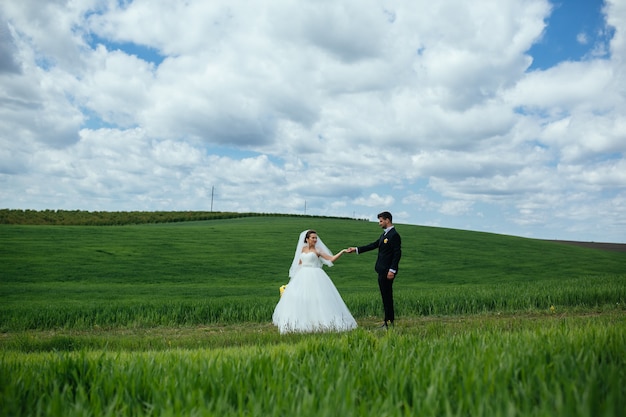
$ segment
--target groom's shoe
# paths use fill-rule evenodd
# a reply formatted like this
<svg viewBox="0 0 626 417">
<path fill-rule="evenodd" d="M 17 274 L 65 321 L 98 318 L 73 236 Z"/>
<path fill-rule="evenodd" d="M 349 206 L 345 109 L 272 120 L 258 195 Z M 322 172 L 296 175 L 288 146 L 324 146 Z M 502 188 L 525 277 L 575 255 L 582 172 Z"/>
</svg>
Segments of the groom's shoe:
<svg viewBox="0 0 626 417">
<path fill-rule="evenodd" d="M 394 322 L 392 321 L 384 321 L 382 325 L 379 328 L 379 330 L 389 330 L 390 328 L 394 328 Z"/>
</svg>

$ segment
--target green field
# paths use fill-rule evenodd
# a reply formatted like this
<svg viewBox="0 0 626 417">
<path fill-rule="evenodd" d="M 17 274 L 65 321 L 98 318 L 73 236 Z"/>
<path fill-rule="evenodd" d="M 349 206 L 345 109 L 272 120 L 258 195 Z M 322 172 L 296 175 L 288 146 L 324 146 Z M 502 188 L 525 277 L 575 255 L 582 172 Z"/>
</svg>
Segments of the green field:
<svg viewBox="0 0 626 417">
<path fill-rule="evenodd" d="M 519 237 L 398 224 L 403 240 L 403 256 L 395 288 L 398 321 L 392 333 L 374 331 L 383 314 L 373 266 L 376 254 L 345 255 L 327 270 L 359 324 L 358 330 L 344 334 L 279 335 L 271 323 L 271 315 L 278 298 L 278 287 L 288 281 L 287 273 L 300 230 L 314 227 L 332 251 L 375 240 L 380 231 L 375 223 L 347 219 L 277 216 L 252 217 L 112 226 L 0 225 L 0 416 L 52 415 L 67 416 L 174 415 L 421 416 L 619 416 L 626 407 L 626 253 L 603 251 Z"/>
</svg>

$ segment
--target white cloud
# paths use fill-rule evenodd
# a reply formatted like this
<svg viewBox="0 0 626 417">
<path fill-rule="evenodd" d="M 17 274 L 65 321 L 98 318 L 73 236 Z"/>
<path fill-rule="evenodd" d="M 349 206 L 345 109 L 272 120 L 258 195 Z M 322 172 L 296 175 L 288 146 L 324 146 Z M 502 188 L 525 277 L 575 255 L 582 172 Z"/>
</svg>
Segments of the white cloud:
<svg viewBox="0 0 626 417">
<path fill-rule="evenodd" d="M 512 105 L 532 110 L 537 109 L 554 113 L 566 112 L 573 109 L 582 108 L 590 110 L 596 108 L 601 111 L 605 111 L 624 99 L 611 90 L 611 85 L 614 79 L 614 69 L 608 62 L 600 60 L 589 62 L 564 62 L 557 66 L 548 70 L 532 72 L 519 81 L 516 86 L 506 95 Z"/>
<path fill-rule="evenodd" d="M 465 214 L 470 213 L 471 209 L 472 203 L 471 201 L 463 201 L 457 200 L 455 201 L 446 201 L 442 203 L 440 209 L 441 213 L 448 215 L 456 216 Z"/>
<path fill-rule="evenodd" d="M 14 55 L 17 51 L 10 28 L 6 22 L 0 20 L 0 73 L 20 73 L 20 68 Z"/>
<path fill-rule="evenodd" d="M 46 2 L 27 0 L 0 5 L 0 55 L 4 64 L 0 67 L 0 197 L 8 207 L 143 210 L 207 210 L 214 190 L 214 210 L 303 213 L 348 216 L 371 219 L 381 210 L 390 209 L 399 221 L 535 236 L 562 231 L 564 238 L 623 240 L 623 202 L 626 98 L 625 47 L 626 7 L 620 2 L 609 0 L 604 10 L 615 34 L 601 54 L 530 73 L 530 47 L 541 39 L 552 6 L 545 0 L 533 0 L 485 3 L 402 1 L 390 4 L 377 1 L 309 2 L 292 3 L 278 0 L 255 6 L 224 1 Z"/>
<path fill-rule="evenodd" d="M 384 196 L 378 195 L 377 193 L 373 193 L 366 197 L 360 197 L 355 200 L 355 203 L 361 205 L 368 207 L 374 208 L 379 207 L 390 207 L 394 202 L 393 197 L 388 195 Z"/>
<path fill-rule="evenodd" d="M 134 56 L 130 56 L 118 50 L 108 51 L 103 46 L 99 46 L 90 54 L 85 75 L 81 77 L 75 90 L 76 98 L 82 106 L 86 107 L 104 121 L 117 126 L 130 128 L 142 123 L 144 109 L 152 105 L 153 96 L 151 96 L 150 91 L 154 83 L 154 66 Z"/>
</svg>

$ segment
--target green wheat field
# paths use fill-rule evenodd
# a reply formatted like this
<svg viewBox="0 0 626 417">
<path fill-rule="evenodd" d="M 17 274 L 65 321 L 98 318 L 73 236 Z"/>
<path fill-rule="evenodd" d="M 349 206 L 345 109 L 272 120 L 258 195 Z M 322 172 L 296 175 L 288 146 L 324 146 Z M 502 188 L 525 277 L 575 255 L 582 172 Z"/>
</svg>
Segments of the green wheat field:
<svg viewBox="0 0 626 417">
<path fill-rule="evenodd" d="M 403 257 L 394 287 L 397 323 L 388 333 L 376 329 L 383 315 L 374 269 L 375 253 L 345 255 L 327 270 L 360 326 L 348 333 L 280 335 L 270 321 L 301 230 L 315 228 L 332 251 L 373 241 L 380 233 L 377 223 L 341 218 L 271 215 L 183 217 L 169 223 L 123 219 L 114 225 L 73 225 L 68 213 L 63 225 L 0 224 L 0 416 L 541 416 L 624 416 L 626 399 L 626 254 L 511 236 L 411 225 L 395 224 L 403 239 Z"/>
</svg>

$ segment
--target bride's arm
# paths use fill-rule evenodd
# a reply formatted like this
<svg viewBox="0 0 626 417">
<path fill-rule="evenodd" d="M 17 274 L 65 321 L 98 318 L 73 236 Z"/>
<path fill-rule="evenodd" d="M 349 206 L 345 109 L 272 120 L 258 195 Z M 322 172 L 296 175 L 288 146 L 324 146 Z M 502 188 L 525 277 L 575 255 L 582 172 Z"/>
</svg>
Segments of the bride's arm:
<svg viewBox="0 0 626 417">
<path fill-rule="evenodd" d="M 325 253 L 321 252 L 319 252 L 319 256 L 323 257 L 323 258 L 332 262 L 334 262 L 340 257 L 348 250 L 344 249 L 342 250 L 333 256 L 331 256 Z"/>
</svg>

